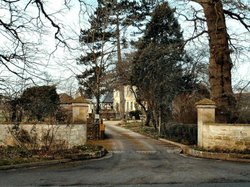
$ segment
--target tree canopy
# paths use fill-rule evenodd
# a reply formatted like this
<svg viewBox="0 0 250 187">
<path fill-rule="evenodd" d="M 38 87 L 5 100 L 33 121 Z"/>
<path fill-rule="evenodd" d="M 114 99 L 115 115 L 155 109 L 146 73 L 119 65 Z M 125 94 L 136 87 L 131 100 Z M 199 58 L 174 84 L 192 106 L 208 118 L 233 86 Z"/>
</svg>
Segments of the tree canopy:
<svg viewBox="0 0 250 187">
<path fill-rule="evenodd" d="M 144 36 L 136 43 L 137 51 L 134 55 L 131 80 L 132 85 L 137 87 L 137 99 L 146 101 L 150 112 L 152 113 L 155 126 L 159 124 L 158 118 L 160 117 L 165 121 L 170 119 L 171 113 L 171 102 L 176 94 L 181 91 L 184 79 L 183 78 L 182 63 L 184 60 L 185 52 L 183 48 L 183 38 L 181 30 L 177 20 L 174 15 L 174 10 L 169 7 L 168 3 L 165 2 L 157 6 L 153 12 L 151 21 L 147 24 Z"/>
<path fill-rule="evenodd" d="M 35 119 L 39 121 L 43 120 L 47 117 L 51 117 L 55 116 L 55 114 L 59 106 L 59 95 L 57 94 L 55 86 L 36 86 L 28 88 L 27 88 L 22 94 L 20 98 L 21 102 L 21 106 L 23 109 L 27 118 L 30 119 Z"/>
<path fill-rule="evenodd" d="M 247 10 L 248 6 L 244 6 L 244 1 L 240 1 L 234 2 L 235 1 L 212 0 L 214 1 L 206 0 L 192 0 L 197 3 L 198 3 L 202 6 L 207 27 L 207 31 L 209 38 L 210 57 L 209 62 L 209 81 L 211 89 L 211 99 L 215 101 L 217 105 L 217 114 L 218 120 L 225 122 L 226 121 L 233 121 L 237 120 L 238 115 L 236 109 L 236 100 L 233 93 L 232 84 L 231 72 L 233 65 L 231 58 L 231 54 L 232 52 L 229 46 L 230 38 L 228 33 L 226 20 L 225 16 L 228 15 L 232 18 L 240 21 L 247 30 L 249 31 L 250 26 L 246 24 L 250 20 L 248 15 L 242 10 Z M 228 5 L 232 8 L 227 9 Z"/>
<path fill-rule="evenodd" d="M 248 40 L 250 24 L 250 5 L 248 0 L 181 0 L 170 2 L 175 5 L 181 2 L 183 6 L 176 6 L 176 13 L 183 21 L 194 22 L 191 26 L 194 32 L 189 35 L 184 43 L 185 44 L 190 41 L 194 41 L 202 35 L 207 34 L 209 41 L 210 55 L 209 72 L 211 91 L 211 98 L 217 102 L 219 114 L 224 115 L 224 121 L 236 119 L 238 111 L 234 111 L 235 101 L 233 96 L 231 72 L 233 65 L 232 56 L 237 56 L 238 53 L 248 52 L 249 48 L 244 40 Z M 34 63 L 38 58 L 33 57 L 41 52 L 40 48 L 37 48 L 38 44 L 47 42 L 40 36 L 45 36 L 48 32 L 48 28 L 52 28 L 55 41 L 55 48 L 69 46 L 66 38 L 62 31 L 66 24 L 55 16 L 62 14 L 62 10 L 52 11 L 50 8 L 50 1 L 34 0 L 14 0 L 2 0 L 0 6 L 1 11 L 0 24 L 0 35 L 3 42 L 1 46 L 0 54 L 1 72 L 4 71 L 10 72 L 24 79 L 29 79 L 38 75 L 35 72 L 38 62 Z M 110 20 L 113 25 L 121 23 L 119 28 L 124 28 L 130 25 L 141 24 L 137 21 L 150 15 L 148 14 L 140 14 L 142 8 L 147 9 L 146 3 L 157 2 L 157 1 L 149 1 L 143 0 L 139 1 L 125 0 L 116 1 L 108 0 L 98 0 L 97 2 L 107 9 L 110 14 Z M 88 8 L 82 8 L 88 6 L 85 1 L 60 1 L 64 6 L 66 10 L 70 11 L 72 6 L 80 6 L 79 11 L 85 15 L 89 13 Z M 231 26 L 227 23 L 229 19 L 239 22 L 245 29 L 243 33 L 245 37 L 241 41 L 237 40 L 240 36 L 228 31 Z M 113 27 L 113 33 L 116 37 L 121 35 L 121 29 L 116 29 Z M 0 81 L 0 86 L 7 81 L 6 77 L 1 76 Z M 181 11 L 186 8 L 187 3 L 189 5 L 191 13 Z M 117 52 L 117 61 L 120 63 L 122 55 Z M 126 43 L 126 38 L 119 37 L 121 43 Z M 24 72 L 29 73 L 29 76 L 25 76 Z M 38 38 L 36 41 L 29 37 Z M 116 51 L 120 51 L 119 44 Z M 243 42 L 245 46 L 240 46 Z M 127 7 L 126 11 L 122 10 Z M 196 5 L 200 5 L 199 9 Z"/>
</svg>

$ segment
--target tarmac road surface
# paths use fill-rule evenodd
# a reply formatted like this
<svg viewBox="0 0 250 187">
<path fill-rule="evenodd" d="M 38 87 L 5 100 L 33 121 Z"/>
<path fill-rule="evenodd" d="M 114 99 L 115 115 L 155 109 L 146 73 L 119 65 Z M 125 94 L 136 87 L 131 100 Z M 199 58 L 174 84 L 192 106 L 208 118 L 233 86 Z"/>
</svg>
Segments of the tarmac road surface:
<svg viewBox="0 0 250 187">
<path fill-rule="evenodd" d="M 245 187 L 250 186 L 250 164 L 246 163 L 213 160 L 190 157 L 180 154 L 180 149 L 169 144 L 143 136 L 125 129 L 117 126 L 112 122 L 105 122 L 106 128 L 107 139 L 98 142 L 107 147 L 109 154 L 105 157 L 100 159 L 80 161 L 52 166 L 16 169 L 4 171 L 0 171 L 0 187 L 11 186 L 96 186 L 112 187 L 115 186 L 130 187 L 134 186 L 141 187 L 153 186 L 157 187 L 170 186 L 191 186 L 216 187 L 229 186 L 227 187 L 241 186 Z"/>
</svg>

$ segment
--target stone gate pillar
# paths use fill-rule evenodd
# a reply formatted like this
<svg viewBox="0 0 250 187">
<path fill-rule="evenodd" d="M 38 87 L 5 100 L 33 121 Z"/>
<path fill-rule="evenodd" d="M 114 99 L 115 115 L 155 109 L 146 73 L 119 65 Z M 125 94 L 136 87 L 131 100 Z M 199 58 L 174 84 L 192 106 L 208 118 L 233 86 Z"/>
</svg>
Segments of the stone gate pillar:
<svg viewBox="0 0 250 187">
<path fill-rule="evenodd" d="M 215 109 L 216 107 L 215 102 L 209 99 L 204 99 L 196 103 L 197 113 L 198 117 L 197 115 L 198 134 L 198 145 L 199 147 L 203 147 L 203 127 L 204 123 L 211 122 L 209 123 L 214 123 L 215 121 Z"/>
<path fill-rule="evenodd" d="M 87 121 L 89 107 L 88 102 L 81 97 L 77 97 L 79 98 L 74 99 L 72 103 L 72 119 L 73 123 L 86 123 Z"/>
</svg>

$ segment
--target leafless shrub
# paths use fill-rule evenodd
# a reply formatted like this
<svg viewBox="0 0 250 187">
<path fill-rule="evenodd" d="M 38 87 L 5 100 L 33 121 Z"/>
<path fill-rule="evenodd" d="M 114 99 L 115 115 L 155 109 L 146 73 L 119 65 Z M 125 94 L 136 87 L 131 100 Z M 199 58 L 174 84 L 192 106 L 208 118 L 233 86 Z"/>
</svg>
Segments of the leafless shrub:
<svg viewBox="0 0 250 187">
<path fill-rule="evenodd" d="M 174 120 L 174 121 L 182 123 L 196 123 L 197 121 L 197 110 L 195 106 L 195 103 L 204 98 L 209 98 L 209 91 L 208 93 L 207 89 L 203 88 L 203 90 L 199 90 L 190 92 L 185 92 L 180 94 L 175 97 L 172 103 L 172 107 L 173 107 L 172 113 Z"/>
</svg>

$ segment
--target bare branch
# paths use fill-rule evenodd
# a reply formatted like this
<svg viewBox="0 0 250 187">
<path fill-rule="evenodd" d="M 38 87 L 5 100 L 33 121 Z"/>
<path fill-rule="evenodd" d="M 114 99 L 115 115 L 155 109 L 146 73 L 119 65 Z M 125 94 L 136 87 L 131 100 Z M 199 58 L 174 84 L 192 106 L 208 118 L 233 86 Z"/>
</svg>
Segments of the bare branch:
<svg viewBox="0 0 250 187">
<path fill-rule="evenodd" d="M 234 13 L 228 10 L 224 10 L 224 13 L 229 16 L 233 19 L 240 21 L 240 22 L 250 33 L 250 25 L 248 24 L 244 21 L 245 17 L 243 17 L 239 14 Z"/>
<path fill-rule="evenodd" d="M 42 2 L 40 1 L 42 0 L 35 0 L 35 2 L 39 10 L 41 10 L 46 19 L 48 19 L 53 27 L 57 29 L 56 33 L 54 35 L 55 39 L 56 39 L 60 42 L 64 44 L 64 45 L 68 47 L 67 43 L 62 39 L 59 37 L 61 30 L 60 26 L 54 22 L 51 18 L 47 13 L 44 8 L 44 6 Z"/>
<path fill-rule="evenodd" d="M 194 35 L 191 37 L 185 40 L 184 45 L 182 46 L 184 46 L 189 42 L 203 35 L 203 34 L 207 34 L 207 31 L 203 30 L 205 31 L 202 31 L 199 33 L 195 35 Z"/>
</svg>

